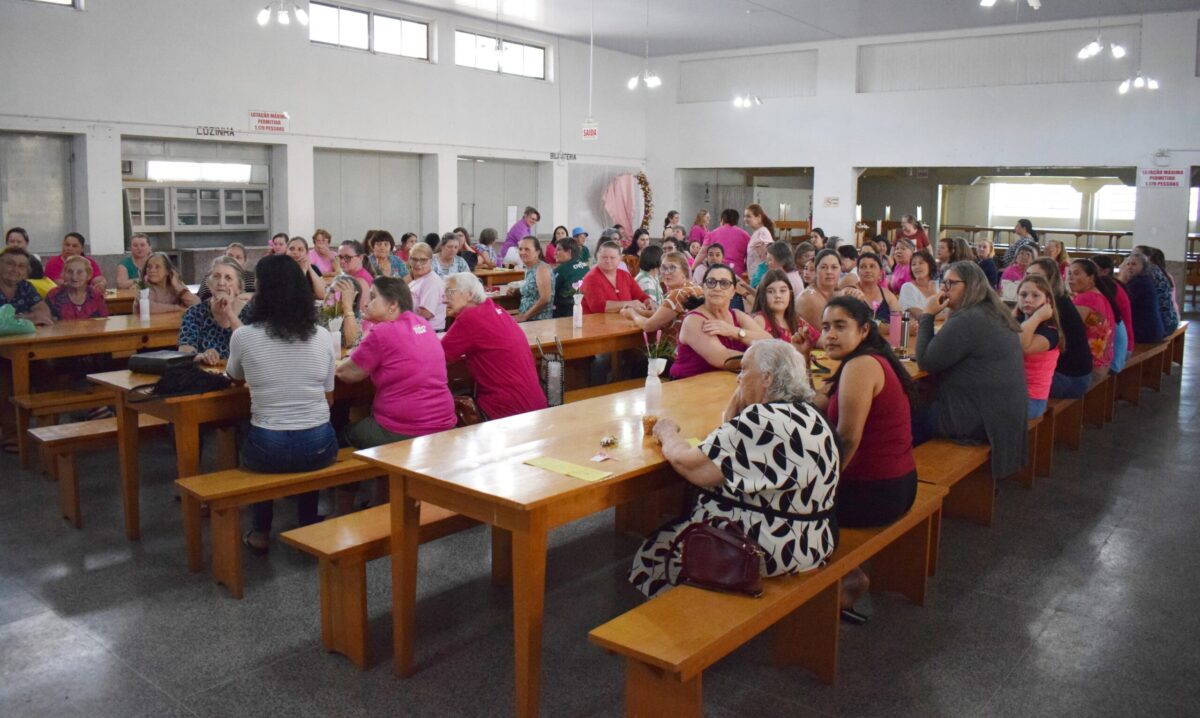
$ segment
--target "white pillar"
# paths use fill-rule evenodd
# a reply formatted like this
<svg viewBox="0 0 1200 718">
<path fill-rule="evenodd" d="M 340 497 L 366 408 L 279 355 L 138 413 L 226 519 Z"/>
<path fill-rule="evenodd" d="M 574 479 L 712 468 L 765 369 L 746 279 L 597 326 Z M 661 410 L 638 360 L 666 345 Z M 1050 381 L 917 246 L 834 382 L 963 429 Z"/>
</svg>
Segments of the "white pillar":
<svg viewBox="0 0 1200 718">
<path fill-rule="evenodd" d="M 1163 251 L 1167 260 L 1182 262 L 1184 258 L 1189 217 L 1189 188 L 1190 166 L 1175 168 L 1160 168 L 1151 166 L 1139 169 L 1134 226 L 1134 244 L 1144 244 L 1156 247 Z M 1183 174 L 1177 187 L 1145 186 L 1142 169 L 1167 169 L 1182 170 Z"/>
<path fill-rule="evenodd" d="M 854 239 L 855 209 L 857 201 L 857 182 L 860 170 L 852 167 L 828 163 L 814 166 L 813 208 L 813 227 L 821 227 L 828 236 L 838 236 L 844 239 Z"/>
<path fill-rule="evenodd" d="M 283 145 L 273 146 L 271 167 L 272 177 L 271 233 L 285 232 L 293 236 L 309 236 L 315 228 L 315 184 L 314 149 L 312 141 L 296 138 Z"/>
<path fill-rule="evenodd" d="M 125 253 L 124 220 L 122 214 L 121 141 L 120 134 L 112 126 L 96 125 L 74 139 L 74 205 L 75 229 L 84 235 L 88 242 L 87 253 L 99 255 Z"/>
<path fill-rule="evenodd" d="M 458 187 L 458 153 L 445 151 L 421 155 L 421 221 L 422 233 L 436 232 L 440 235 L 451 230 L 459 224 Z"/>
<path fill-rule="evenodd" d="M 571 228 L 571 219 L 568 209 L 569 169 L 567 161 L 538 162 L 538 188 L 536 206 L 541 213 L 541 220 L 538 225 L 539 233 L 548 239 L 554 228 L 560 225 Z"/>
</svg>

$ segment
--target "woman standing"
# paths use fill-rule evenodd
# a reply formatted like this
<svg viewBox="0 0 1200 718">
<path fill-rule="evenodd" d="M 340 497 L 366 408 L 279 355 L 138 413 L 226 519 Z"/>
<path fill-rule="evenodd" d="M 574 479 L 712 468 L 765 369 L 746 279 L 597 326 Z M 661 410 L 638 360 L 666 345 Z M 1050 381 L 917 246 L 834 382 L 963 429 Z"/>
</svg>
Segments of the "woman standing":
<svg viewBox="0 0 1200 718">
<path fill-rule="evenodd" d="M 985 276 L 973 261 L 949 264 L 942 281 L 942 291 L 928 301 L 919 320 L 916 353 L 919 368 L 937 376 L 937 399 L 927 412 L 919 432 L 918 443 L 933 434 L 968 443 L 990 443 L 992 478 L 1002 478 L 1016 472 L 1025 464 L 1028 403 L 1018 326 L 1009 311 L 988 284 Z M 934 317 L 945 309 L 950 309 L 950 315 L 935 335 Z"/>
<path fill-rule="evenodd" d="M 63 283 L 48 292 L 45 302 L 56 320 L 71 320 L 107 317 L 109 313 L 103 293 L 90 285 L 91 271 L 90 263 L 83 257 L 73 256 L 65 261 L 62 277 Z"/>
<path fill-rule="evenodd" d="M 901 287 L 899 299 L 902 310 L 909 313 L 914 319 L 919 317 L 923 308 L 931 297 L 936 296 L 940 289 L 938 282 L 935 277 L 936 265 L 932 256 L 927 249 L 913 253 L 910 262 L 909 273 L 912 278 Z"/>
<path fill-rule="evenodd" d="M 389 231 L 381 230 L 373 234 L 370 249 L 370 255 L 367 259 L 367 269 L 373 277 L 377 278 L 381 276 L 403 278 L 409 274 L 409 269 L 395 253 L 395 241 Z"/>
<path fill-rule="evenodd" d="M 405 279 L 411 292 L 412 311 L 431 324 L 435 331 L 445 331 L 445 321 L 444 281 L 432 270 L 433 252 L 426 243 L 419 243 L 410 250 L 411 275 Z"/>
<path fill-rule="evenodd" d="M 754 251 L 748 252 L 747 269 L 749 276 L 753 278 L 758 267 L 765 259 L 765 249 L 774 242 L 775 228 L 773 221 L 768 217 L 762 207 L 757 204 L 752 204 L 746 207 L 744 214 L 747 226 L 752 230 L 749 247 L 762 246 L 763 252 L 760 257 Z M 757 282 L 751 281 L 752 286 L 757 286 Z"/>
<path fill-rule="evenodd" d="M 711 221 L 711 217 L 708 210 L 700 210 L 696 215 L 687 237 L 689 248 L 692 243 L 699 242 L 702 247 L 708 234 L 708 227 Z M 693 257 L 697 256 L 697 251 L 692 252 Z"/>
<path fill-rule="evenodd" d="M 765 576 L 802 572 L 821 565 L 837 545 L 833 514 L 839 474 L 839 452 L 831 427 L 810 402 L 813 394 L 801 356 L 787 343 L 774 340 L 757 343 L 746 352 L 736 388 L 724 413 L 723 422 L 697 448 L 690 445 L 674 420 L 661 418 L 653 429 L 664 457 L 679 474 L 700 490 L 698 500 L 689 517 L 659 531 L 643 544 L 634 560 L 628 580 L 649 598 L 670 587 L 670 578 L 678 574 L 679 559 L 670 559 L 670 546 L 686 525 L 718 517 L 730 520 L 758 542 L 764 551 Z"/>
<path fill-rule="evenodd" d="M 1050 285 L 1046 280 L 1038 276 L 1028 276 L 1018 286 L 1018 302 L 1013 314 L 1020 325 L 1020 338 L 1023 355 L 1029 404 L 1027 419 L 1032 420 L 1045 413 L 1054 373 L 1060 353 L 1059 321 Z"/>
<path fill-rule="evenodd" d="M 1094 383 L 1102 380 L 1112 366 L 1114 354 L 1114 335 L 1116 319 L 1109 301 L 1096 287 L 1096 278 L 1098 273 L 1094 264 L 1089 260 L 1080 259 L 1071 263 L 1067 276 L 1067 283 L 1073 295 L 1073 301 L 1086 328 L 1088 345 L 1091 352 L 1093 365 L 1092 377 Z"/>
<path fill-rule="evenodd" d="M 70 232 L 64 236 L 60 255 L 51 258 L 45 263 L 44 272 L 45 277 L 56 283 L 60 282 L 65 259 L 71 256 L 82 256 L 92 265 L 92 277 L 89 284 L 103 292 L 106 287 L 106 281 L 99 266 L 94 259 L 85 254 L 85 238 L 79 232 Z"/>
<path fill-rule="evenodd" d="M 338 443 L 330 420 L 326 393 L 334 389 L 335 356 L 328 331 L 317 326 L 312 286 L 299 262 L 289 258 L 269 255 L 256 265 L 260 286 L 243 325 L 232 332 L 226 373 L 233 379 L 246 381 L 251 397 L 251 418 L 240 451 L 241 467 L 260 473 L 288 473 L 314 471 L 330 465 L 337 459 Z M 252 529 L 243 535 L 243 542 L 253 553 L 264 553 L 269 549 L 273 510 L 272 500 L 252 505 Z M 317 522 L 318 491 L 297 495 L 297 523 L 302 526 Z"/>
<path fill-rule="evenodd" d="M 117 268 L 116 285 L 118 289 L 128 289 L 136 287 L 139 278 L 142 274 L 144 266 L 152 251 L 148 237 L 144 234 L 136 233 L 130 236 L 130 254 L 122 259 Z"/>
<path fill-rule="evenodd" d="M 189 307 L 199 304 L 199 298 L 188 289 L 179 278 L 175 268 L 165 253 L 155 252 L 145 261 L 143 277 L 145 288 L 149 290 L 148 297 L 150 314 L 175 313 L 186 311 Z M 137 314 L 140 308 L 140 296 L 135 298 L 132 311 Z"/>
<path fill-rule="evenodd" d="M 542 252 L 539 240 L 535 237 L 528 236 L 518 242 L 518 251 L 522 261 L 526 267 L 524 278 L 519 290 L 520 302 L 516 321 L 521 322 L 551 318 L 553 311 L 552 301 L 553 287 L 552 271 L 549 265 L 541 260 Z"/>
<path fill-rule="evenodd" d="M 309 254 L 309 260 L 311 265 L 316 268 L 320 275 L 325 276 L 333 275 L 338 272 L 336 251 L 332 249 L 332 238 L 330 232 L 324 229 L 317 229 L 312 236 L 312 248 Z"/>
<path fill-rule="evenodd" d="M 450 274 L 461 272 L 471 272 L 470 268 L 466 261 L 458 255 L 460 247 L 458 238 L 452 233 L 444 233 L 439 241 L 432 265 L 433 272 L 443 279 Z"/>
<path fill-rule="evenodd" d="M 296 236 L 289 241 L 287 247 L 287 255 L 294 260 L 301 269 L 309 284 L 314 296 L 317 300 L 323 300 L 326 294 L 325 283 L 320 273 L 313 265 L 311 261 L 311 254 L 306 240 L 302 237 Z"/>
<path fill-rule="evenodd" d="M 786 274 L 778 270 L 773 269 L 767 271 L 759 285 L 753 304 L 753 315 L 768 334 L 773 338 L 789 341 L 798 332 L 799 324 L 795 309 L 795 296 L 790 282 Z"/>
<path fill-rule="evenodd" d="M 680 219 L 680 213 L 675 210 L 670 210 L 667 214 L 663 226 L 663 232 L 662 239 L 675 238 L 674 228 L 678 223 Z"/>
<path fill-rule="evenodd" d="M 1013 262 L 1019 249 L 1025 246 L 1030 246 L 1035 257 L 1040 250 L 1038 233 L 1033 229 L 1030 219 L 1018 219 L 1013 231 L 1017 239 L 1008 246 L 1003 259 L 1004 267 L 1010 266 Z"/>
<path fill-rule="evenodd" d="M 740 360 L 750 343 L 758 339 L 767 339 L 771 337 L 756 320 L 743 312 L 730 307 L 736 280 L 732 268 L 726 265 L 715 265 L 710 268 L 703 285 L 705 290 L 705 303 L 685 316 L 680 330 L 675 361 L 671 366 L 670 374 L 673 379 L 681 379 L 711 371 L 724 370 L 737 371 L 740 365 Z"/>
<path fill-rule="evenodd" d="M 210 291 L 208 301 L 203 301 L 188 308 L 181 319 L 178 342 L 180 352 L 196 353 L 196 361 L 209 365 L 215 365 L 229 357 L 231 333 L 243 324 L 246 316 L 247 298 L 243 296 L 243 275 L 241 265 L 232 257 L 225 256 L 214 259 L 206 281 Z"/>
<path fill-rule="evenodd" d="M 656 307 L 662 303 L 664 297 L 662 287 L 659 278 L 659 272 L 663 251 L 661 247 L 655 246 L 650 246 L 642 251 L 639 264 L 639 270 L 635 280 L 639 286 L 650 299 Z"/>
<path fill-rule="evenodd" d="M 620 247 L 615 241 L 603 241 L 597 249 L 597 264 L 585 275 L 581 288 L 584 297 L 582 305 L 584 314 L 615 312 L 620 312 L 625 306 L 646 306 L 649 299 L 630 274 L 617 269 L 621 262 Z"/>
</svg>

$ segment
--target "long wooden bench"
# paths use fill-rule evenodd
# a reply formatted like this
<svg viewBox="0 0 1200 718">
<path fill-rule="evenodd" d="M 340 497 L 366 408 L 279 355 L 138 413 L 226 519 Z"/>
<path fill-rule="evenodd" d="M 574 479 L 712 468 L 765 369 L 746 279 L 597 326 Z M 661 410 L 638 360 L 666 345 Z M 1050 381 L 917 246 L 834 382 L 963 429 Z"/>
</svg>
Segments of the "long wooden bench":
<svg viewBox="0 0 1200 718">
<path fill-rule="evenodd" d="M 964 519 L 987 526 L 991 526 L 995 496 L 995 483 L 991 477 L 990 460 L 990 448 L 987 444 L 973 445 L 960 444 L 948 439 L 934 439 L 914 448 L 913 453 L 918 481 L 943 487 L 949 492 L 944 505 L 944 510 L 947 517 Z"/>
<path fill-rule="evenodd" d="M 1176 330 L 1169 335 L 1165 340 L 1169 345 L 1169 356 L 1163 366 L 1163 372 L 1169 376 L 1173 363 L 1178 363 L 1182 368 L 1184 357 L 1185 340 L 1189 322 L 1185 320 L 1180 322 Z"/>
<path fill-rule="evenodd" d="M 284 498 L 304 493 L 379 477 L 381 470 L 353 456 L 353 447 L 340 450 L 337 461 L 326 468 L 310 472 L 269 474 L 233 469 L 179 479 L 175 482 L 180 489 L 189 569 L 198 572 L 203 566 L 201 538 L 201 504 L 207 504 L 210 510 L 213 578 L 225 586 L 233 597 L 242 598 L 243 582 L 240 508 L 257 502 Z"/>
<path fill-rule="evenodd" d="M 280 538 L 286 543 L 318 558 L 320 573 L 320 606 L 322 641 L 326 651 L 342 653 L 363 670 L 368 667 L 367 633 L 366 563 L 390 555 L 391 521 L 390 506 L 386 504 L 282 533 Z M 420 506 L 420 543 L 425 543 L 479 525 L 478 521 L 423 501 Z"/>
<path fill-rule="evenodd" d="M 1028 439 L 1027 444 L 1028 448 L 1026 462 L 1016 477 L 1017 482 L 1025 488 L 1032 489 L 1034 481 L 1039 453 L 1048 449 L 1044 446 L 1048 441 L 1052 451 L 1053 432 L 1052 422 L 1046 421 L 1044 415 L 1027 422 Z"/>
<path fill-rule="evenodd" d="M 1120 400 L 1138 406 L 1140 390 L 1144 387 L 1151 388 L 1158 392 L 1161 388 L 1161 379 L 1164 361 L 1169 362 L 1169 341 L 1157 344 L 1136 344 L 1133 352 L 1120 373 L 1113 377 L 1116 387 L 1114 401 Z"/>
<path fill-rule="evenodd" d="M 644 387 L 646 379 L 638 378 L 572 390 L 564 392 L 563 403 L 571 403 L 596 397 Z"/>
<path fill-rule="evenodd" d="M 57 482 L 60 515 L 76 528 L 82 527 L 79 493 L 79 485 L 75 459 L 78 454 L 114 448 L 117 440 L 117 425 L 115 417 L 32 428 L 27 431 L 29 438 L 38 446 L 43 458 L 44 469 Z M 138 413 L 138 427 L 143 433 L 166 426 L 168 422 L 144 413 Z"/>
<path fill-rule="evenodd" d="M 777 664 L 800 666 L 813 672 L 822 682 L 833 684 L 837 673 L 841 578 L 867 561 L 871 561 L 871 592 L 895 591 L 921 606 L 925 601 L 932 530 L 947 489 L 929 484 L 919 484 L 916 500 L 910 512 L 889 527 L 841 530 L 839 545 L 826 566 L 812 572 L 764 579 L 764 594 L 758 598 L 714 592 L 680 585 L 589 632 L 591 642 L 626 659 L 626 716 L 686 718 L 702 716 L 702 674 L 707 668 L 769 628 L 774 628 L 773 657 Z"/>
<path fill-rule="evenodd" d="M 1053 415 L 1054 436 L 1055 444 L 1061 444 L 1073 450 L 1079 449 L 1082 439 L 1083 417 L 1083 399 L 1071 399 L 1061 398 L 1049 400 L 1047 412 Z"/>
<path fill-rule="evenodd" d="M 1106 404 L 1111 405 L 1110 389 L 1113 385 L 1113 377 L 1106 375 L 1101 381 L 1093 383 L 1082 399 L 1083 407 L 1083 423 L 1101 430 L 1108 415 Z"/>
<path fill-rule="evenodd" d="M 27 432 L 32 426 L 35 419 L 49 419 L 51 424 L 57 424 L 60 415 L 80 411 L 115 405 L 116 399 L 114 390 L 95 386 L 84 391 L 68 390 L 60 390 L 15 396 L 10 399 L 16 408 L 16 426 L 20 461 L 22 468 L 28 469 L 33 467 L 33 454 L 31 442 Z"/>
</svg>

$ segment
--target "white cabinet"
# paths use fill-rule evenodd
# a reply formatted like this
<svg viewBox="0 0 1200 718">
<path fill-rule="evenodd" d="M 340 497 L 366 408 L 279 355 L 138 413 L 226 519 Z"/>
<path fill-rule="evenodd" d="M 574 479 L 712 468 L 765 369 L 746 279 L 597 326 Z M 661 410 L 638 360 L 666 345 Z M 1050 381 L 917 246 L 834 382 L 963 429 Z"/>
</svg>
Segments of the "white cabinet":
<svg viewBox="0 0 1200 718">
<path fill-rule="evenodd" d="M 129 210 L 130 225 L 136 231 L 164 231 L 168 229 L 168 212 L 167 197 L 168 189 L 164 187 L 130 187 L 125 189 Z"/>
<path fill-rule="evenodd" d="M 266 228 L 266 218 L 265 189 L 223 189 L 223 193 L 221 225 L 228 229 L 247 229 Z"/>
<path fill-rule="evenodd" d="M 267 211 L 266 200 L 267 192 L 265 188 L 245 188 L 213 187 L 209 188 L 175 187 L 171 189 L 173 199 L 174 216 L 173 229 L 180 232 L 209 231 L 234 231 L 266 229 Z"/>
</svg>

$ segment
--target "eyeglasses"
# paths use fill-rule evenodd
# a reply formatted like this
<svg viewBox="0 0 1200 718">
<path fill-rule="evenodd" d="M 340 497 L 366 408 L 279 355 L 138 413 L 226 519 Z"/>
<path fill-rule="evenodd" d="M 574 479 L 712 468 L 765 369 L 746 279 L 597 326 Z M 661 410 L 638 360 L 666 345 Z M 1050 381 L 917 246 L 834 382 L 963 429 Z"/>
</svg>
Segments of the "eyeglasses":
<svg viewBox="0 0 1200 718">
<path fill-rule="evenodd" d="M 421 264 L 430 263 L 432 259 L 426 258 L 420 258 L 410 257 L 410 263 L 415 264 Z"/>
<path fill-rule="evenodd" d="M 339 253 L 338 258 L 342 260 L 352 260 L 358 257 L 358 255 L 347 254 L 343 254 Z"/>
<path fill-rule="evenodd" d="M 730 289 L 735 283 L 729 280 L 707 279 L 703 283 L 705 288 L 710 289 Z"/>
<path fill-rule="evenodd" d="M 669 264 L 661 265 L 660 270 L 663 274 L 667 274 L 672 273 L 678 270 L 679 268 L 678 266 Z"/>
<path fill-rule="evenodd" d="M 965 284 L 965 281 L 961 280 L 956 280 L 944 279 L 941 283 L 945 288 L 950 289 L 959 284 Z"/>
</svg>

